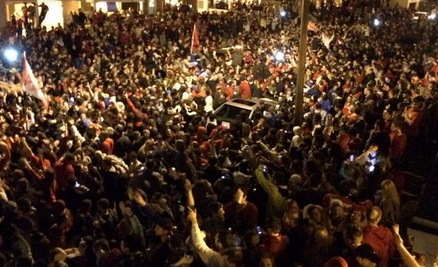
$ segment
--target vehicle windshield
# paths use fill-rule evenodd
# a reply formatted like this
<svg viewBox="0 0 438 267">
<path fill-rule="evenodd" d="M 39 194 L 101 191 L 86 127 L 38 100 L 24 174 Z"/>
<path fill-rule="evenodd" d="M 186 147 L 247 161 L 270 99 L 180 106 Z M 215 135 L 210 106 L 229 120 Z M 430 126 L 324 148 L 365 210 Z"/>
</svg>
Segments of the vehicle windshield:
<svg viewBox="0 0 438 267">
<path fill-rule="evenodd" d="M 242 115 L 246 118 L 248 118 L 250 114 L 250 110 L 243 109 L 239 107 L 228 105 L 224 105 L 216 114 L 216 116 L 220 117 L 220 118 L 225 120 L 229 119 L 232 120 L 236 120 L 238 115 Z"/>
</svg>

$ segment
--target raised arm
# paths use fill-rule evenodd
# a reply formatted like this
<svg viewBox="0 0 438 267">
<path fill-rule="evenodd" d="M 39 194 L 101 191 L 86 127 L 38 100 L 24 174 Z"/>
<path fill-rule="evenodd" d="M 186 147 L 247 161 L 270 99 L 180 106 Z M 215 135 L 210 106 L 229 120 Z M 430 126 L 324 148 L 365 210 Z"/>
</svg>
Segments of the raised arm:
<svg viewBox="0 0 438 267">
<path fill-rule="evenodd" d="M 279 158 L 277 154 L 271 151 L 271 149 L 265 144 L 261 141 L 257 141 L 257 143 L 260 147 L 266 156 L 269 157 L 269 160 L 272 160 L 276 162 L 277 163 L 279 162 Z"/>
<path fill-rule="evenodd" d="M 194 209 L 195 205 L 195 202 L 192 191 L 192 185 L 189 179 L 185 179 L 184 184 L 185 190 L 186 188 L 187 198 L 187 206 L 193 209 Z"/>
<path fill-rule="evenodd" d="M 22 152 L 26 157 L 30 157 L 34 155 L 33 151 L 31 149 L 27 143 L 26 138 L 24 137 L 22 137 L 21 142 L 22 148 Z"/>
<path fill-rule="evenodd" d="M 273 183 L 266 178 L 264 173 L 263 172 L 262 166 L 260 166 L 256 169 L 255 174 L 255 176 L 257 180 L 261 187 L 265 190 L 268 195 L 272 196 L 273 194 L 278 192 L 278 187 Z"/>
<path fill-rule="evenodd" d="M 411 252 L 408 251 L 404 245 L 403 239 L 401 237 L 399 233 L 399 225 L 394 225 L 393 227 L 394 237 L 394 241 L 397 249 L 403 261 L 406 265 L 408 267 L 421 267 L 416 261 L 414 256 L 409 253 Z"/>
<path fill-rule="evenodd" d="M 188 215 L 187 219 L 192 223 L 191 237 L 193 241 L 194 246 L 197 252 L 202 260 L 204 264 L 209 265 L 213 258 L 221 258 L 221 255 L 217 252 L 211 249 L 206 243 L 204 239 L 198 224 L 197 218 L 197 214 L 195 210 L 188 207 Z"/>
<path fill-rule="evenodd" d="M 216 146 L 215 140 L 215 136 L 209 140 L 210 155 L 214 157 L 217 157 Z"/>
</svg>

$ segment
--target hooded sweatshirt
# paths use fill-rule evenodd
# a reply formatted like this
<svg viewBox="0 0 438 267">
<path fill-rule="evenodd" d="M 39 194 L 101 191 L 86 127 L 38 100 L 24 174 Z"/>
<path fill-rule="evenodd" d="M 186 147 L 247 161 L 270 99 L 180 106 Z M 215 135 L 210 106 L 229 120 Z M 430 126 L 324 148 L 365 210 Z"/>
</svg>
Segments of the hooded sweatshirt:
<svg viewBox="0 0 438 267">
<path fill-rule="evenodd" d="M 388 266 L 390 261 L 393 257 L 395 252 L 394 239 L 392 232 L 386 227 L 382 226 L 376 226 L 378 227 L 371 226 L 367 226 L 363 232 L 363 239 L 364 243 L 369 244 L 373 248 L 376 253 L 381 259 L 381 266 L 383 267 Z"/>
</svg>

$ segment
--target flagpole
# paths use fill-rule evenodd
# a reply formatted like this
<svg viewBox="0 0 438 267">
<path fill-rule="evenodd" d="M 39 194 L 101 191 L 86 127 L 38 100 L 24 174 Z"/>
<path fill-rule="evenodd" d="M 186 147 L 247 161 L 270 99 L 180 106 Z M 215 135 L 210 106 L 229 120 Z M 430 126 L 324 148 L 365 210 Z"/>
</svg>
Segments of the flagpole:
<svg viewBox="0 0 438 267">
<path fill-rule="evenodd" d="M 195 23 L 192 30 L 191 43 L 190 54 L 193 55 L 194 40 L 195 36 L 195 31 L 197 30 L 196 27 L 196 23 Z"/>
<path fill-rule="evenodd" d="M 307 49 L 307 34 L 308 28 L 309 6 L 309 0 L 302 0 L 301 5 L 301 9 L 300 13 L 301 21 L 300 35 L 299 48 L 298 68 L 297 83 L 296 91 L 295 114 L 295 125 L 300 125 L 301 127 L 303 115 L 303 93 L 305 74 L 306 55 Z"/>
</svg>

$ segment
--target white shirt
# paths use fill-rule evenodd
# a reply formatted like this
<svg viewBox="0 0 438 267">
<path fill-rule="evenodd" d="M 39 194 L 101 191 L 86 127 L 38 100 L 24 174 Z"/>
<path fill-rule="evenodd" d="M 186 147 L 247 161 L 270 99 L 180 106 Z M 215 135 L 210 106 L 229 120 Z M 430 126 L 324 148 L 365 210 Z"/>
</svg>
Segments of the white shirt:
<svg viewBox="0 0 438 267">
<path fill-rule="evenodd" d="M 204 109 L 206 113 L 213 111 L 213 97 L 210 95 L 205 98 L 205 105 Z"/>
<path fill-rule="evenodd" d="M 182 100 L 186 100 L 189 99 L 190 94 L 188 92 L 184 92 L 182 95 Z"/>
<path fill-rule="evenodd" d="M 193 241 L 194 246 L 203 263 L 208 267 L 224 267 L 228 266 L 228 265 L 224 257 L 219 253 L 213 250 L 209 247 L 208 246 L 204 240 L 201 232 L 199 228 L 198 224 L 192 224 L 191 237 Z"/>
</svg>

